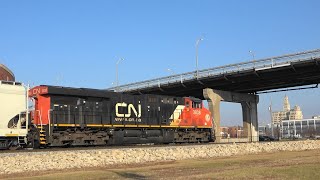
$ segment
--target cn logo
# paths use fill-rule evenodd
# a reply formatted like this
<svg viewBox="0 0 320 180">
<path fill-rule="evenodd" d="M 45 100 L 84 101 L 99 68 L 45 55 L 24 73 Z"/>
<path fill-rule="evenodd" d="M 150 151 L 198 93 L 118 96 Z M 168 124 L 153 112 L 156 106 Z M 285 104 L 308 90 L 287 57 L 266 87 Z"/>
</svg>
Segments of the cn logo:
<svg viewBox="0 0 320 180">
<path fill-rule="evenodd" d="M 117 103 L 115 108 L 116 110 L 116 116 L 119 117 L 131 117 L 131 116 L 132 111 L 136 117 L 140 118 L 141 116 L 141 104 L 138 104 L 138 112 L 136 109 L 133 104 L 129 104 L 129 105 L 125 103 Z M 119 113 L 119 107 L 125 107 L 123 108 L 127 107 L 128 112 L 127 114 Z"/>
<path fill-rule="evenodd" d="M 31 93 L 29 90 L 29 94 L 32 93 L 32 95 L 41 94 L 49 93 L 48 92 L 48 88 L 46 87 L 40 87 L 32 89 L 31 88 Z"/>
</svg>

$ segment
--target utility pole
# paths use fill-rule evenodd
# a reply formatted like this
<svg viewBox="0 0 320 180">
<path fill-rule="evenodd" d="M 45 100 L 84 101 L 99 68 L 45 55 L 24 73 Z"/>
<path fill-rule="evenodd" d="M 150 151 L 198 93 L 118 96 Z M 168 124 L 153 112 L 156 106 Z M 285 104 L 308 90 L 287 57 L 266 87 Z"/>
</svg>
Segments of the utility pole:
<svg viewBox="0 0 320 180">
<path fill-rule="evenodd" d="M 273 127 L 274 125 L 272 115 L 272 100 L 270 96 L 270 104 L 269 109 L 271 121 L 271 136 L 274 137 L 274 131 Z"/>
</svg>

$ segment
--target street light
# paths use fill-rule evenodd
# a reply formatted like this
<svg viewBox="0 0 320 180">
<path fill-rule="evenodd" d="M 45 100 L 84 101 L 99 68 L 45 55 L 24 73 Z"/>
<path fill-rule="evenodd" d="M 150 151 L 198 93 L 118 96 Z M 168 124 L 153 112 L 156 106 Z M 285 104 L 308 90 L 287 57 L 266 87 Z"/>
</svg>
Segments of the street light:
<svg viewBox="0 0 320 180">
<path fill-rule="evenodd" d="M 168 68 L 167 71 L 172 73 L 173 76 L 175 73 L 172 69 Z"/>
<path fill-rule="evenodd" d="M 118 66 L 120 62 L 124 60 L 124 58 L 119 58 L 119 59 L 116 64 L 116 91 L 118 91 L 119 82 L 118 77 Z"/>
<path fill-rule="evenodd" d="M 252 58 L 253 62 L 255 59 L 255 53 L 254 52 L 250 50 L 249 52 L 252 56 L 253 60 Z"/>
<path fill-rule="evenodd" d="M 196 42 L 196 46 L 195 44 L 196 50 L 196 76 L 198 80 L 198 47 L 201 40 L 202 42 L 203 38 L 198 38 Z"/>
<path fill-rule="evenodd" d="M 249 50 L 249 52 L 252 56 L 252 60 L 254 63 L 254 67 L 255 67 L 255 63 L 254 60 L 255 62 L 255 53 L 253 51 Z"/>
</svg>

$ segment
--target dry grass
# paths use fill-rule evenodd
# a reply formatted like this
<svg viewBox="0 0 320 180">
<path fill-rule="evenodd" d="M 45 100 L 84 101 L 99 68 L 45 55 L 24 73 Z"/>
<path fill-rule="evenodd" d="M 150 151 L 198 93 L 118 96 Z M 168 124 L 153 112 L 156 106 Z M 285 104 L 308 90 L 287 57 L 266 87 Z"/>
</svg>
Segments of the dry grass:
<svg viewBox="0 0 320 180">
<path fill-rule="evenodd" d="M 37 172 L 32 172 L 25 174 L 12 175 L 3 177 L 3 178 L 26 179 L 66 179 L 70 180 L 91 179 L 320 179 L 320 150 L 308 150 L 310 151 L 292 152 L 283 152 L 227 157 L 211 159 L 186 160 L 162 163 L 153 163 L 140 165 L 136 165 L 99 168 L 77 169 L 59 171 Z"/>
</svg>

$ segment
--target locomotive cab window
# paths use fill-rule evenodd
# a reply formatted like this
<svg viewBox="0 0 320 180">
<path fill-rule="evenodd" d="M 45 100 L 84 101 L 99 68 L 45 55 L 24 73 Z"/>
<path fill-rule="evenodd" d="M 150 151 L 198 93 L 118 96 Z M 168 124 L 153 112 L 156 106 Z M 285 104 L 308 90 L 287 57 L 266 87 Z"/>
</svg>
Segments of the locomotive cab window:
<svg viewBox="0 0 320 180">
<path fill-rule="evenodd" d="M 200 102 L 192 102 L 192 108 L 200 108 L 201 110 L 202 106 L 202 103 Z"/>
<path fill-rule="evenodd" d="M 186 107 L 189 108 L 190 106 L 189 100 L 187 103 L 186 101 Z"/>
</svg>

